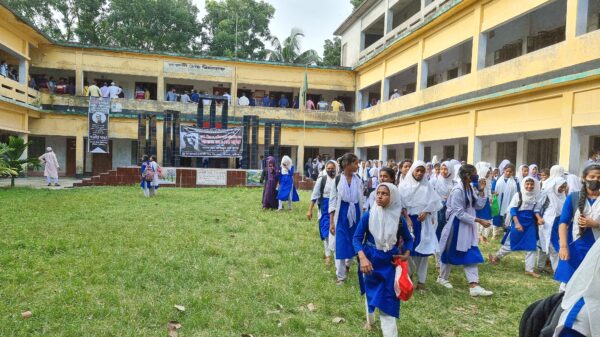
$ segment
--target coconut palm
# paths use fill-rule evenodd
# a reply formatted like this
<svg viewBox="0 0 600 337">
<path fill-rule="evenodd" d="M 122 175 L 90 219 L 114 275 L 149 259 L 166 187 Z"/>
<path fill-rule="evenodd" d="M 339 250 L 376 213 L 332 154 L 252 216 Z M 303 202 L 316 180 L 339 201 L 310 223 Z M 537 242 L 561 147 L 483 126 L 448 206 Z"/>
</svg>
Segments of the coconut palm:
<svg viewBox="0 0 600 337">
<path fill-rule="evenodd" d="M 36 168 L 40 167 L 39 160 L 36 158 L 22 158 L 25 151 L 32 142 L 27 142 L 21 137 L 10 136 L 7 144 L 3 143 L 0 143 L 0 154 L 1 160 L 7 169 L 5 175 L 10 175 L 11 179 L 11 187 L 14 187 L 15 183 L 15 179 L 25 168 Z"/>
<path fill-rule="evenodd" d="M 301 44 L 300 39 L 305 36 L 299 28 L 293 28 L 290 35 L 282 42 L 276 37 L 272 37 L 271 42 L 273 49 L 269 51 L 268 60 L 287 63 L 310 65 L 317 64 L 321 59 L 316 51 L 312 49 L 302 52 L 301 51 Z"/>
<path fill-rule="evenodd" d="M 10 168 L 8 161 L 5 157 L 4 155 L 10 150 L 7 144 L 1 143 L 0 144 L 0 177 L 12 176 L 13 175 L 18 175 L 18 173 L 14 170 Z"/>
</svg>

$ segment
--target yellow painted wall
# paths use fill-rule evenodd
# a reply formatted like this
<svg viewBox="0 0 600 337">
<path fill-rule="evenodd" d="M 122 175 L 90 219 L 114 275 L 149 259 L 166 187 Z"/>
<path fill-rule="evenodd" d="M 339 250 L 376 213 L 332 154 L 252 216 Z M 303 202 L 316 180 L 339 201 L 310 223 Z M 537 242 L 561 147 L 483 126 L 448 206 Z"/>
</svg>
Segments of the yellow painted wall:
<svg viewBox="0 0 600 337">
<path fill-rule="evenodd" d="M 393 127 L 383 128 L 383 145 L 397 144 L 408 143 L 412 143 L 416 141 L 417 131 L 415 122 L 410 124 L 402 125 Z"/>
<path fill-rule="evenodd" d="M 573 126 L 584 126 L 592 124 L 600 125 L 600 88 L 596 87 L 590 89 L 574 93 L 573 106 Z"/>
<path fill-rule="evenodd" d="M 366 132 L 357 132 L 355 137 L 356 141 L 356 147 L 362 147 L 379 146 L 381 142 L 381 132 L 379 129 L 377 130 Z"/>
<path fill-rule="evenodd" d="M 477 128 L 476 133 L 478 136 L 541 130 L 547 129 L 560 128 L 562 123 L 561 117 L 562 115 L 562 96 L 553 96 L 553 97 L 516 104 L 501 106 L 477 111 Z"/>
<path fill-rule="evenodd" d="M 0 100 L 0 130 L 5 130 L 13 132 L 28 133 L 28 117 L 27 110 L 14 105 L 9 103 L 1 102 Z"/>
<path fill-rule="evenodd" d="M 383 80 L 382 76 L 383 74 L 383 63 L 382 63 L 362 72 L 358 76 L 358 90 L 363 89 L 379 81 Z"/>
<path fill-rule="evenodd" d="M 386 63 L 386 77 L 390 76 L 400 71 L 415 65 L 420 56 L 419 44 L 414 44 L 406 49 L 391 57 L 389 59 Z"/>
<path fill-rule="evenodd" d="M 529 0 L 525 1 L 513 0 L 492 0 L 483 5 L 483 10 L 482 31 L 485 31 L 513 18 L 529 11 L 549 1 L 547 0 Z"/>
<path fill-rule="evenodd" d="M 447 49 L 472 37 L 474 22 L 474 16 L 473 12 L 469 12 L 453 22 L 447 25 L 444 25 L 443 28 L 434 33 L 430 36 L 426 37 L 424 42 L 423 57 L 427 58 Z"/>
<path fill-rule="evenodd" d="M 466 137 L 468 134 L 464 131 L 468 130 L 466 126 L 468 125 L 468 114 L 467 113 L 427 120 L 421 122 L 419 141 L 432 141 L 442 139 L 448 139 Z"/>
</svg>

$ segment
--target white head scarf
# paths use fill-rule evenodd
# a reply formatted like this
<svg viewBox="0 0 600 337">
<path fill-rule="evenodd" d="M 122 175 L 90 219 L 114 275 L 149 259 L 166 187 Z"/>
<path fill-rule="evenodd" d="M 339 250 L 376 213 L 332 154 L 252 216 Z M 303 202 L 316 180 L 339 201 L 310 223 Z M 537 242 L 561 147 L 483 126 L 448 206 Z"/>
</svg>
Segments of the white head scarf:
<svg viewBox="0 0 600 337">
<path fill-rule="evenodd" d="M 565 169 L 562 166 L 558 165 L 553 165 L 550 170 L 549 179 L 554 178 L 563 177 L 565 173 Z"/>
<path fill-rule="evenodd" d="M 400 193 L 398 189 L 394 184 L 388 183 L 381 183 L 378 189 L 382 186 L 384 186 L 388 188 L 390 195 L 390 203 L 385 207 L 381 207 L 375 203 L 371 208 L 369 212 L 369 232 L 372 234 L 375 241 L 376 248 L 385 252 L 389 251 L 397 242 L 397 235 L 398 227 L 402 210 L 402 205 Z"/>
<path fill-rule="evenodd" d="M 488 198 L 491 193 L 491 173 L 489 177 L 488 176 L 488 172 L 489 174 L 491 170 L 491 166 L 487 163 L 485 162 L 481 162 L 476 165 L 475 165 L 477 169 L 477 173 L 479 177 L 479 179 L 486 179 L 486 186 L 484 191 L 485 193 L 485 197 Z"/>
<path fill-rule="evenodd" d="M 414 250 L 421 254 L 432 254 L 436 252 L 438 248 L 438 241 L 436 236 L 433 222 L 435 213 L 443 207 L 442 201 L 440 197 L 428 181 L 425 176 L 419 182 L 414 178 L 413 173 L 419 166 L 425 168 L 425 162 L 417 159 L 413 164 L 399 187 L 400 192 L 403 205 L 407 210 L 410 215 L 419 214 L 425 211 L 429 213 L 421 223 L 421 240 L 419 244 Z"/>
<path fill-rule="evenodd" d="M 501 176 L 506 166 L 507 165 L 511 163 L 508 159 L 505 159 L 499 164 L 498 168 Z"/>
<path fill-rule="evenodd" d="M 282 174 L 288 174 L 289 170 L 291 169 L 293 165 L 292 160 L 289 156 L 285 155 L 286 156 L 283 156 L 281 163 L 281 170 Z M 285 163 L 285 167 L 284 165 Z"/>
<path fill-rule="evenodd" d="M 499 194 L 500 208 L 500 215 L 504 215 L 510 210 L 509 206 L 514 196 L 518 191 L 517 187 L 517 183 L 514 177 L 506 178 L 503 171 L 497 181 L 495 191 Z"/>
<path fill-rule="evenodd" d="M 535 179 L 539 180 L 539 169 L 537 164 L 532 164 L 528 166 L 529 170 L 528 176 L 531 177 L 535 178 Z M 538 171 L 535 176 L 534 174 L 533 176 L 533 171 L 534 167 Z"/>
<path fill-rule="evenodd" d="M 440 165 L 446 167 L 448 172 L 448 177 L 443 177 L 441 173 L 436 181 L 435 188 L 436 191 L 443 200 L 447 199 L 455 183 L 454 181 L 455 175 L 455 170 L 453 165 L 451 165 L 449 161 L 445 161 Z"/>
<path fill-rule="evenodd" d="M 587 322 L 581 322 L 577 321 L 573 328 L 579 331 L 578 326 L 580 323 L 582 328 L 589 331 L 589 336 L 600 336 L 600 320 L 596 318 L 600 310 L 600 240 L 597 240 L 571 278 L 567 286 L 561 306 L 565 310 L 561 317 L 561 321 L 567 316 L 575 304 L 583 297 L 585 304 L 581 311 L 586 311 Z"/>
<path fill-rule="evenodd" d="M 51 147 L 47 147 L 46 150 L 46 152 L 52 152 L 53 151 Z"/>
<path fill-rule="evenodd" d="M 521 181 L 520 186 L 521 196 L 522 200 L 521 209 L 533 209 L 533 207 L 537 202 L 539 198 L 540 192 L 540 185 L 539 181 L 532 177 L 526 177 Z M 534 189 L 531 191 L 527 191 L 525 187 L 527 181 L 532 181 L 534 184 Z M 516 194 L 513 199 L 509 208 L 517 207 L 519 199 Z"/>
<path fill-rule="evenodd" d="M 581 191 L 582 187 L 581 182 L 578 176 L 570 173 L 565 173 L 566 177 L 566 180 L 569 187 L 569 193 Z"/>
<path fill-rule="evenodd" d="M 515 173 L 515 175 L 518 181 L 521 182 L 522 182 L 524 177 L 522 173 L 522 168 L 527 167 L 529 166 L 525 165 L 520 165 Z"/>
<path fill-rule="evenodd" d="M 566 198 L 566 193 L 559 193 L 559 189 L 562 185 L 566 184 L 566 179 L 559 177 L 554 179 L 547 184 L 551 185 L 547 187 L 546 191 L 551 204 L 553 204 L 554 212 L 553 217 L 556 217 L 560 215 Z"/>
</svg>

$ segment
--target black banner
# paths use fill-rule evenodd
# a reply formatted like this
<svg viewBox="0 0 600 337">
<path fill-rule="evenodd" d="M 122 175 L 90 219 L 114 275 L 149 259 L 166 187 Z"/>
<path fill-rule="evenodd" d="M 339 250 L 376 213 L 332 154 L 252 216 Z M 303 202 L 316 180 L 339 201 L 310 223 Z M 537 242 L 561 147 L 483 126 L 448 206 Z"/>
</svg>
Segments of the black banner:
<svg viewBox="0 0 600 337">
<path fill-rule="evenodd" d="M 109 153 L 109 137 L 108 133 L 110 105 L 111 101 L 110 98 L 94 97 L 90 97 L 88 115 L 88 152 L 93 153 L 99 153 L 104 154 Z"/>
<path fill-rule="evenodd" d="M 242 133 L 242 128 L 237 128 L 221 129 L 199 128 L 187 126 L 181 126 L 180 133 L 180 143 L 181 148 L 180 152 L 182 157 L 211 157 L 215 158 L 232 157 L 241 157 Z"/>
</svg>

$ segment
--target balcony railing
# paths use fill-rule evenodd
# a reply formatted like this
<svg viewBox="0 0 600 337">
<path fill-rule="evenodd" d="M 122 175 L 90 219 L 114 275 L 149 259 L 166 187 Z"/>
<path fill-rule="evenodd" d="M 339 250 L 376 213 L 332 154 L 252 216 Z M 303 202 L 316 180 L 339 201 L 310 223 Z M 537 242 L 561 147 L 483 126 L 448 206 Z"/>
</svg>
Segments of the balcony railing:
<svg viewBox="0 0 600 337">
<path fill-rule="evenodd" d="M 395 42 L 398 38 L 411 31 L 435 16 L 442 6 L 449 2 L 451 0 L 435 0 L 423 8 L 417 13 L 386 34 L 381 38 L 371 45 L 363 50 L 359 54 L 359 59 L 357 63 L 361 64 L 365 62 L 389 45 Z"/>
<path fill-rule="evenodd" d="M 298 109 L 264 107 L 254 106 L 230 106 L 228 111 L 229 118 L 241 120 L 244 115 L 255 115 L 262 119 L 275 120 L 283 120 L 299 125 L 305 122 L 313 124 L 317 123 L 338 124 L 342 127 L 350 126 L 354 123 L 356 114 L 352 112 L 337 112 L 313 110 L 309 111 L 302 111 Z M 118 98 L 111 101 L 111 113 L 124 115 L 142 113 L 162 113 L 167 110 L 179 111 L 186 120 L 194 121 L 198 106 L 196 103 L 167 102 L 151 100 L 124 99 Z M 58 111 L 85 114 L 89 105 L 89 97 L 65 95 L 53 95 L 41 93 L 41 102 L 43 109 L 47 111 Z M 204 109 L 205 120 L 210 110 L 210 106 L 205 104 Z M 217 106 L 216 111 L 218 121 L 222 111 L 222 106 Z"/>
<path fill-rule="evenodd" d="M 30 88 L 26 85 L 20 83 L 16 81 L 10 79 L 0 75 L 0 96 L 21 103 L 29 105 L 35 106 L 39 105 L 39 95 L 40 95 L 38 91 Z"/>
</svg>

